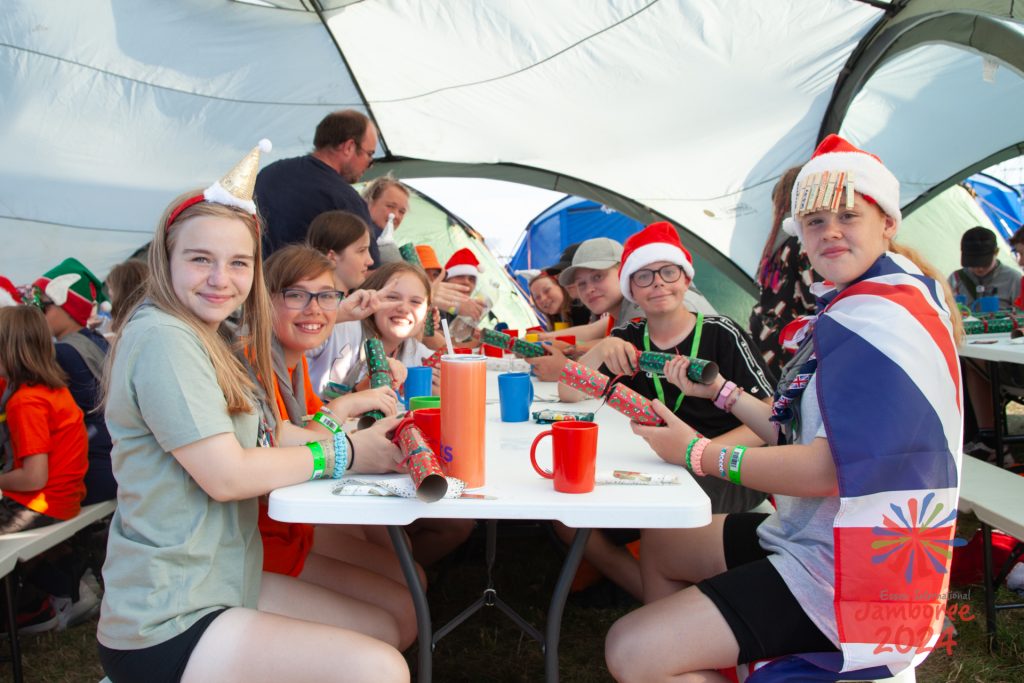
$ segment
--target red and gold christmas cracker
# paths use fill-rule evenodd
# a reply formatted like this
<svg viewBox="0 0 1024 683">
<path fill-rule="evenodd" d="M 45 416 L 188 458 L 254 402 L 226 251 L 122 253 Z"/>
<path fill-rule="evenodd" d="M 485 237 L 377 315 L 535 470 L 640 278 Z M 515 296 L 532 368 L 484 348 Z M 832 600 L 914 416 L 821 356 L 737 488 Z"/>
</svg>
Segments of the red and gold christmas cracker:
<svg viewBox="0 0 1024 683">
<path fill-rule="evenodd" d="M 406 418 L 395 431 L 395 441 L 403 455 L 404 461 L 416 490 L 417 497 L 426 502 L 434 502 L 444 497 L 448 488 L 448 483 L 438 459 L 421 430 L 412 422 L 411 418 Z"/>
</svg>

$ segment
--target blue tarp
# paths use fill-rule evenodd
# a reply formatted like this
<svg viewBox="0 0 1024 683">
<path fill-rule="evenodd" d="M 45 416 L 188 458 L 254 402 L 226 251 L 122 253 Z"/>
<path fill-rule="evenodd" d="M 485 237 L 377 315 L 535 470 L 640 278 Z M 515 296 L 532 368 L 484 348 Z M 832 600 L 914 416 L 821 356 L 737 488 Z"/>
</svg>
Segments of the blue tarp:
<svg viewBox="0 0 1024 683">
<path fill-rule="evenodd" d="M 984 174 L 979 173 L 972 176 L 965 182 L 973 191 L 978 202 L 1002 236 L 1007 240 L 1024 224 L 1024 208 L 1022 208 L 1022 196 L 1024 196 L 1024 186 L 1013 186 L 1002 182 Z"/>
<path fill-rule="evenodd" d="M 621 243 L 625 242 L 626 238 L 644 227 L 641 223 L 593 201 L 576 196 L 567 196 L 537 216 L 527 227 L 514 255 L 508 265 L 510 271 L 533 269 L 543 269 L 556 263 L 563 249 L 568 245 L 596 237 L 609 237 Z"/>
</svg>

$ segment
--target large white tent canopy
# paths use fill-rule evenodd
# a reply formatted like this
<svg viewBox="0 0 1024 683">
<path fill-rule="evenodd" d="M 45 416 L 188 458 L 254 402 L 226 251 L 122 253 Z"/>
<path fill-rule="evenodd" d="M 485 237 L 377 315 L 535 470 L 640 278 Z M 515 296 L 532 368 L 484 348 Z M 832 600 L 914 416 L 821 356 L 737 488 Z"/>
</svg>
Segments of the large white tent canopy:
<svg viewBox="0 0 1024 683">
<path fill-rule="evenodd" d="M 907 210 L 976 169 L 1024 153 L 1024 3 L 1007 0 L 937 0 L 765 2 L 761 0 L 447 0 L 265 0 L 78 0 L 74 1 L 0 0 L 0 272 L 23 283 L 70 254 L 102 273 L 147 239 L 162 209 L 177 193 L 215 179 L 263 136 L 276 144 L 265 162 L 309 152 L 316 123 L 330 110 L 354 106 L 373 116 L 381 136 L 375 173 L 391 169 L 400 177 L 473 176 L 500 178 L 591 197 L 645 221 L 665 216 L 684 229 L 689 247 L 741 285 L 748 284 L 770 223 L 770 190 L 785 168 L 804 162 L 824 133 L 839 132 L 882 157 L 902 181 L 902 202 Z"/>
</svg>

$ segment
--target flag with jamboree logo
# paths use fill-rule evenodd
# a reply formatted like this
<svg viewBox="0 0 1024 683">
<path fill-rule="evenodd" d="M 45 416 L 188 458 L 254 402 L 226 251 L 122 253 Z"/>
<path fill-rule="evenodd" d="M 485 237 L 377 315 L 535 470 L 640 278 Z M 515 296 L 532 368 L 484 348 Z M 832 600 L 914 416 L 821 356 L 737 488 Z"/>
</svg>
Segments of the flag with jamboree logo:
<svg viewBox="0 0 1024 683">
<path fill-rule="evenodd" d="M 890 676 L 923 660 L 941 635 L 953 548 L 961 462 L 961 381 L 959 360 L 941 284 L 923 274 L 909 259 L 890 253 L 882 256 L 859 280 L 832 296 L 812 330 L 817 366 L 817 395 L 830 448 L 836 466 L 841 504 L 833 523 L 835 546 L 835 613 L 841 653 L 811 653 L 777 659 L 755 672 L 749 680 L 866 680 Z"/>
</svg>

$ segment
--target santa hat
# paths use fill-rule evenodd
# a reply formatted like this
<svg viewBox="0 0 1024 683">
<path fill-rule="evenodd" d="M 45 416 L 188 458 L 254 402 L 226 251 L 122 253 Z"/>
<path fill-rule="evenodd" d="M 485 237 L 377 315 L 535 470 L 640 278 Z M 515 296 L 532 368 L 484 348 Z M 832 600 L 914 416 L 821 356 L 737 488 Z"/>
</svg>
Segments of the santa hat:
<svg viewBox="0 0 1024 683">
<path fill-rule="evenodd" d="M 784 221 L 783 228 L 786 232 L 802 238 L 802 231 L 798 218 L 815 211 L 828 210 L 835 213 L 842 208 L 852 208 L 855 192 L 859 193 L 867 200 L 876 204 L 888 215 L 893 218 L 898 230 L 901 220 L 899 181 L 878 157 L 857 148 L 843 138 L 833 134 L 828 136 L 821 142 L 808 162 L 803 166 L 794 183 L 791 196 L 791 217 Z"/>
<path fill-rule="evenodd" d="M 86 266 L 76 259 L 68 257 L 56 267 L 48 271 L 33 283 L 34 287 L 67 313 L 76 323 L 85 326 L 92 313 L 94 304 L 107 300 L 101 287 L 102 283 Z"/>
<path fill-rule="evenodd" d="M 677 230 L 669 222 L 656 222 L 631 236 L 625 241 L 619 272 L 620 289 L 626 299 L 635 303 L 630 291 L 630 276 L 651 263 L 666 262 L 680 266 L 689 279 L 693 279 L 694 271 L 691 254 L 682 246 Z"/>
<path fill-rule="evenodd" d="M 482 269 L 477 258 L 471 250 L 467 248 L 462 248 L 455 252 L 445 265 L 446 279 L 457 276 L 466 275 L 478 277 Z"/>
<path fill-rule="evenodd" d="M 253 197 L 255 183 L 259 169 L 260 153 L 272 151 L 272 143 L 266 139 L 261 139 L 257 145 L 223 177 L 205 190 L 201 195 L 197 195 L 184 200 L 168 215 L 167 226 L 171 225 L 184 210 L 193 205 L 203 201 L 236 207 L 255 215 L 257 210 Z"/>
<path fill-rule="evenodd" d="M 11 306 L 16 305 L 21 303 L 21 295 L 19 291 L 8 278 L 0 275 L 0 307 Z"/>
</svg>

